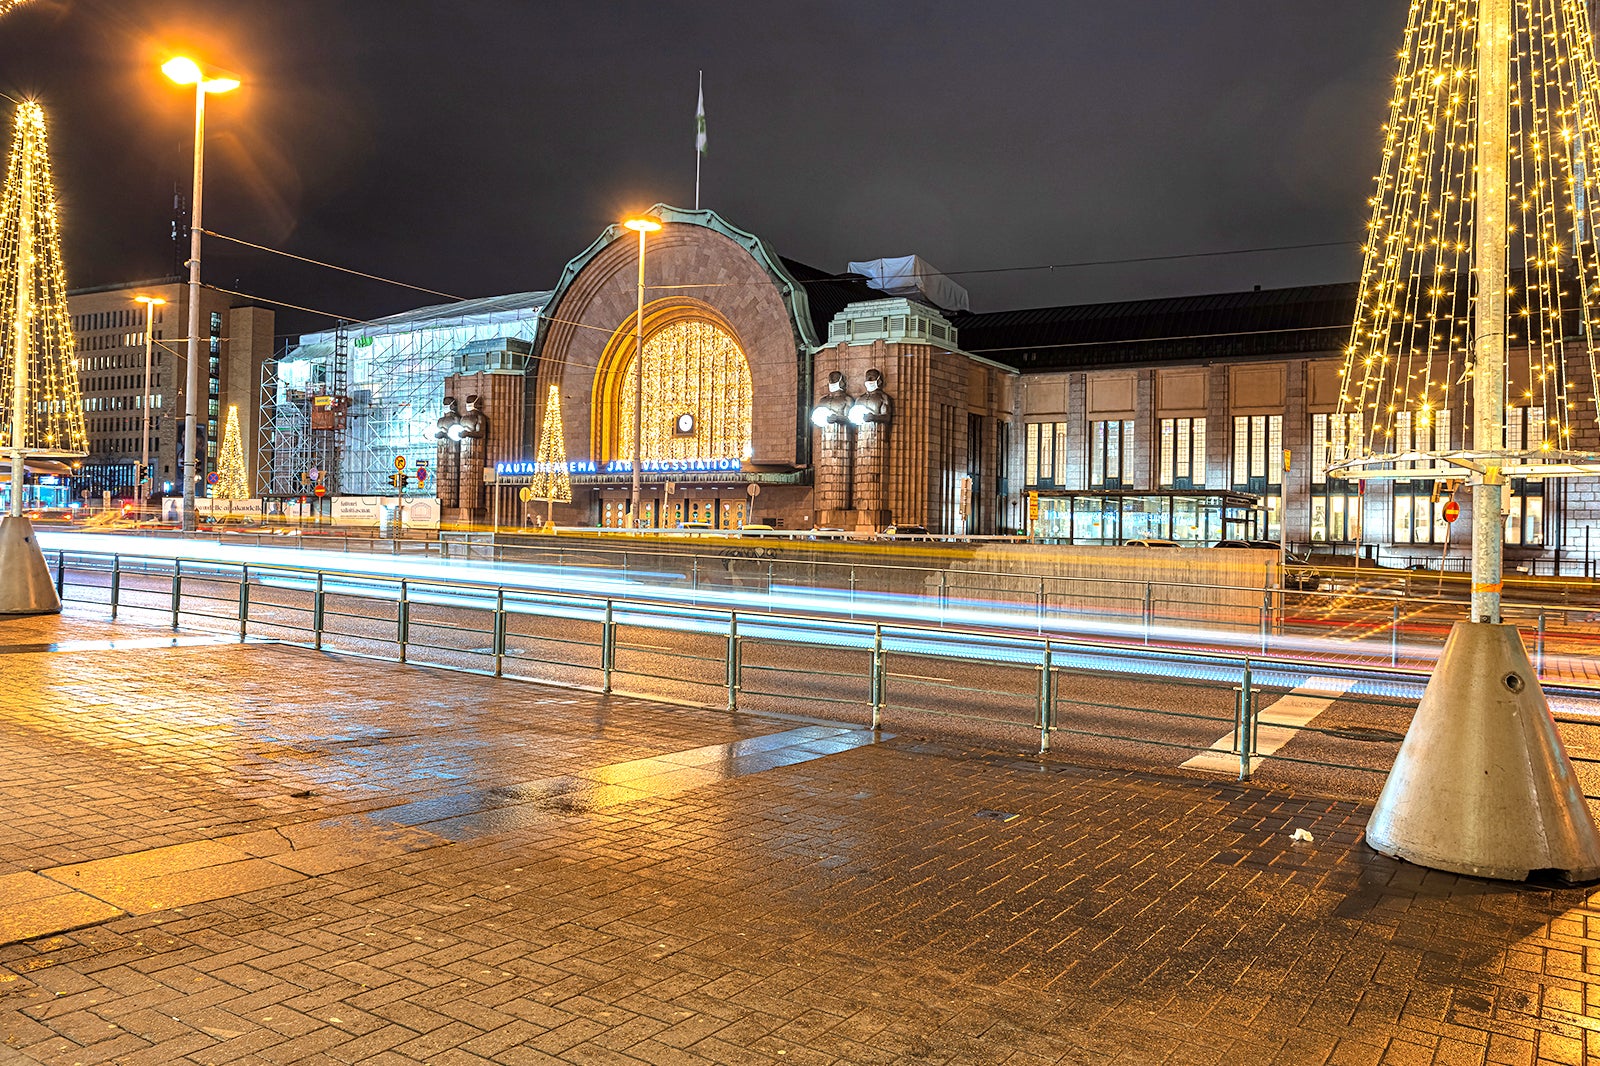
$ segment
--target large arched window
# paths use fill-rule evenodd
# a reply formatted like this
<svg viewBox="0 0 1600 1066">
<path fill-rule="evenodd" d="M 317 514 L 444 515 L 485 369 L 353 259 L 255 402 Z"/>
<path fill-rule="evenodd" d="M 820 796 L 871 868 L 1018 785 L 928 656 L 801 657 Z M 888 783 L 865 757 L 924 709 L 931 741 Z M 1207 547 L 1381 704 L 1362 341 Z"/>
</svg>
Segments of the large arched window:
<svg viewBox="0 0 1600 1066">
<path fill-rule="evenodd" d="M 748 362 L 737 342 L 723 327 L 703 318 L 688 317 L 675 319 L 645 337 L 642 417 L 640 454 L 645 462 L 672 460 L 745 460 L 751 455 L 752 385 Z M 633 411 L 638 363 L 630 354 L 621 370 L 619 387 L 613 395 L 616 449 L 611 458 L 627 460 L 633 456 Z"/>
</svg>

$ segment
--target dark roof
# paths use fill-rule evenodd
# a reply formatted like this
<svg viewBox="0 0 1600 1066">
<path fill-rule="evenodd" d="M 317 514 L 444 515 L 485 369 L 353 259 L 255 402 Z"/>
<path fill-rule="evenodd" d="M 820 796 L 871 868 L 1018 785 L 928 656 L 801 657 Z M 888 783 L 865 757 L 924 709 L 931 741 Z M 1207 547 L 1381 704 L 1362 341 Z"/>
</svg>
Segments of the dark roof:
<svg viewBox="0 0 1600 1066">
<path fill-rule="evenodd" d="M 835 315 L 851 303 L 888 298 L 885 293 L 869 286 L 864 276 L 856 274 L 834 274 L 779 255 L 782 265 L 799 284 L 807 295 L 811 318 L 818 338 L 825 341 L 828 335 L 828 327 Z"/>
<path fill-rule="evenodd" d="M 951 315 L 961 349 L 1026 371 L 1047 370 L 1342 350 L 1348 342 L 1355 306 L 1356 284 L 1336 284 L 1146 300 Z"/>
</svg>

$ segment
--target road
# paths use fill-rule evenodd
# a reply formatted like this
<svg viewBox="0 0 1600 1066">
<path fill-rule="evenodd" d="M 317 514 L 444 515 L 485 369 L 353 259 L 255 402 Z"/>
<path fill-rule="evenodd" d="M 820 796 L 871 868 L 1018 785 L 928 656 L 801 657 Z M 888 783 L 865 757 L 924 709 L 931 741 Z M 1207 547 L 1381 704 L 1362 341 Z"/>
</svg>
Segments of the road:
<svg viewBox="0 0 1600 1066">
<path fill-rule="evenodd" d="M 396 658 L 416 663 L 483 671 L 495 670 L 495 607 L 505 606 L 506 629 L 500 667 L 508 676 L 591 689 L 603 687 L 604 601 L 567 592 L 574 579 L 592 594 L 609 595 L 616 640 L 610 681 L 615 692 L 702 706 L 728 705 L 729 607 L 738 608 L 736 704 L 744 710 L 870 724 L 874 643 L 881 641 L 882 727 L 901 734 L 960 739 L 995 750 L 1038 751 L 1043 649 L 1036 635 L 991 623 L 986 630 L 951 632 L 909 627 L 907 604 L 836 603 L 825 594 L 779 597 L 783 606 L 833 607 L 835 617 L 774 619 L 755 607 L 773 600 L 748 593 L 707 592 L 650 604 L 625 602 L 628 593 L 661 596 L 674 585 L 635 574 L 627 580 L 568 567 L 559 584 L 535 568 L 438 563 L 407 568 L 404 609 L 394 560 L 292 552 L 292 561 L 357 568 L 363 575 L 325 579 L 322 646 L 330 652 Z M 1072 761 L 1218 778 L 1237 777 L 1240 766 L 1234 736 L 1242 661 L 1225 655 L 1178 657 L 1162 649 L 1087 647 L 1064 641 L 1052 644 L 1051 748 Z M 1424 675 L 1404 671 L 1352 674 L 1347 663 L 1277 665 L 1257 659 L 1251 665 L 1251 696 L 1262 715 L 1252 770 L 1255 779 L 1340 797 L 1374 799 L 1422 690 Z M 310 643 L 316 579 L 257 552 L 246 594 L 249 637 Z M 187 628 L 238 634 L 240 590 L 236 567 L 218 566 L 214 557 L 185 564 L 179 622 Z M 1600 796 L 1600 724 L 1600 698 L 1557 690 L 1551 703 L 1564 717 L 1563 734 L 1588 793 Z M 173 578 L 157 564 L 150 571 L 124 569 L 118 576 L 121 618 L 170 625 Z M 107 610 L 111 578 L 102 561 L 69 562 L 66 594 L 72 609 Z M 429 582 L 485 576 L 498 586 L 466 591 Z M 886 609 L 880 630 L 858 621 L 876 606 Z M 204 556 L 195 546 L 164 540 L 170 549 Z"/>
</svg>

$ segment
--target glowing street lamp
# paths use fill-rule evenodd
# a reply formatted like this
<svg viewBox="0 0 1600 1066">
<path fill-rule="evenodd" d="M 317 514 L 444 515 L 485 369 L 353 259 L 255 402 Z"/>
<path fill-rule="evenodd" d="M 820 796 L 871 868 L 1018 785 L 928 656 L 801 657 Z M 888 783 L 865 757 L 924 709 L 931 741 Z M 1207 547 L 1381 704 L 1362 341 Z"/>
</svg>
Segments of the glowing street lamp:
<svg viewBox="0 0 1600 1066">
<path fill-rule="evenodd" d="M 224 93 L 240 87 L 237 79 L 206 75 L 195 61 L 185 57 L 175 57 L 162 65 L 162 71 L 178 85 L 195 85 L 196 94 L 193 189 L 190 236 L 188 330 L 186 385 L 184 461 L 182 471 L 183 500 L 182 529 L 195 529 L 195 505 L 196 455 L 195 428 L 199 425 L 200 363 L 198 348 L 200 325 L 200 279 L 204 120 L 205 98 L 208 93 Z"/>
<path fill-rule="evenodd" d="M 659 231 L 663 224 L 653 216 L 641 215 L 626 219 L 622 225 L 639 233 L 637 304 L 635 336 L 635 382 L 633 416 L 632 484 L 629 525 L 638 527 L 641 502 L 642 391 L 643 373 L 642 320 L 644 303 L 645 279 L 644 268 L 647 233 Z"/>
<path fill-rule="evenodd" d="M 161 297 L 137 296 L 135 302 L 145 305 L 145 344 L 144 383 L 142 407 L 142 436 L 140 478 L 141 496 L 146 504 L 152 492 L 145 488 L 146 483 L 153 487 L 153 480 L 150 476 L 150 463 L 149 444 L 151 428 L 151 409 L 152 331 L 154 308 L 167 302 Z"/>
</svg>

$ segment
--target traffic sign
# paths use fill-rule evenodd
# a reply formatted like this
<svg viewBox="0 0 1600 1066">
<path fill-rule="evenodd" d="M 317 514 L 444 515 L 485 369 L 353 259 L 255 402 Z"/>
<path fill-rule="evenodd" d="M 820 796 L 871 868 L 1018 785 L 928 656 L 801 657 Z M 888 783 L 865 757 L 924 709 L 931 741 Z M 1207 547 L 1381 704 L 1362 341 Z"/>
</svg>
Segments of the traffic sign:
<svg viewBox="0 0 1600 1066">
<path fill-rule="evenodd" d="M 761 491 L 761 487 L 759 484 L 752 482 L 747 485 L 747 493 L 751 498 L 758 496 Z"/>
<path fill-rule="evenodd" d="M 314 494 L 319 497 L 325 496 L 327 492 L 326 485 L 319 483 L 315 487 Z"/>
<path fill-rule="evenodd" d="M 532 500 L 534 495 L 532 488 L 528 486 L 524 486 L 519 491 L 519 497 L 521 501 L 528 502 Z"/>
<path fill-rule="evenodd" d="M 217 473 L 214 471 L 206 475 L 206 485 L 215 486 L 218 482 L 219 478 Z"/>
<path fill-rule="evenodd" d="M 414 472 L 419 486 L 423 485 L 426 481 L 428 476 L 428 470 L 427 465 L 419 464 Z"/>
<path fill-rule="evenodd" d="M 321 481 L 321 470 L 317 467 L 313 466 L 307 473 L 311 481 Z"/>
<path fill-rule="evenodd" d="M 1449 500 L 1444 506 L 1442 510 L 1443 517 L 1447 523 L 1452 523 L 1459 517 L 1460 511 L 1459 504 L 1453 500 Z"/>
<path fill-rule="evenodd" d="M 397 471 L 402 471 L 406 468 L 407 462 L 405 455 L 397 455 L 394 459 L 394 466 Z"/>
</svg>

